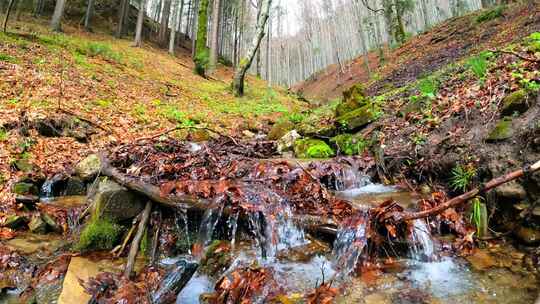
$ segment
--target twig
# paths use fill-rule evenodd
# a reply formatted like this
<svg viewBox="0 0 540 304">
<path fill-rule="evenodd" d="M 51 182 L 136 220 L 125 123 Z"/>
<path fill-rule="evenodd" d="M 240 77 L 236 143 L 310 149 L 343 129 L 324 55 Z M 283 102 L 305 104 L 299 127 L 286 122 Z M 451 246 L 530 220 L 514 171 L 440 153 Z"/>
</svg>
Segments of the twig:
<svg viewBox="0 0 540 304">
<path fill-rule="evenodd" d="M 62 108 L 60 108 L 59 111 L 76 117 L 76 118 L 80 120 L 88 123 L 93 126 L 98 128 L 108 133 L 113 133 L 108 129 L 89 119 L 85 118 L 74 112 L 70 110 Z"/>
<path fill-rule="evenodd" d="M 483 187 L 479 187 L 443 203 L 433 208 L 423 211 L 410 213 L 394 212 L 390 213 L 385 216 L 384 220 L 392 219 L 397 222 L 409 221 L 434 215 L 439 214 L 448 209 L 465 203 L 482 192 L 488 191 L 501 185 L 523 176 L 527 173 L 531 173 L 540 170 L 540 161 L 538 161 L 526 169 L 521 169 L 493 179 L 486 183 Z"/>
<path fill-rule="evenodd" d="M 135 236 L 131 245 L 126 265 L 124 272 L 124 276 L 129 279 L 131 277 L 133 270 L 135 261 L 139 248 L 140 242 L 144 234 L 144 231 L 148 222 L 150 216 L 150 212 L 152 208 L 152 203 L 149 199 L 146 204 L 145 208 L 141 214 L 141 220 L 139 223 L 137 232 Z"/>
<path fill-rule="evenodd" d="M 535 58 L 531 58 L 518 53 L 513 51 L 499 50 L 489 50 L 494 53 L 498 53 L 509 54 L 517 57 L 523 60 L 536 63 L 540 63 L 540 59 Z"/>
<path fill-rule="evenodd" d="M 176 126 L 176 127 L 169 129 L 155 135 L 148 137 L 142 137 L 135 140 L 136 142 L 144 140 L 151 140 L 168 134 L 175 131 L 185 129 L 192 129 L 205 130 L 216 134 L 220 136 L 229 138 L 235 145 L 239 146 L 238 142 L 232 137 L 228 135 L 224 134 L 220 132 L 207 127 L 187 126 Z"/>
<path fill-rule="evenodd" d="M 119 257 L 121 255 L 130 239 L 137 225 L 136 225 L 140 217 L 141 216 L 136 216 L 138 217 L 134 218 L 132 225 L 124 240 L 120 246 L 111 251 L 115 256 L 115 257 Z"/>
</svg>

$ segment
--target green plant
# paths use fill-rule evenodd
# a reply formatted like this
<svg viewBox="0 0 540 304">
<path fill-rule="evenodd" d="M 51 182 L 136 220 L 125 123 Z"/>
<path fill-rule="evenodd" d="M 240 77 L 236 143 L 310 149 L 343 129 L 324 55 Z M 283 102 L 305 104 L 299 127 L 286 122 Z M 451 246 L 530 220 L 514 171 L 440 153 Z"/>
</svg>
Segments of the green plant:
<svg viewBox="0 0 540 304">
<path fill-rule="evenodd" d="M 462 192 L 466 191 L 471 184 L 473 180 L 476 175 L 476 169 L 471 165 L 462 166 L 464 165 L 458 165 L 452 169 L 450 181 L 450 186 L 453 190 L 458 191 L 462 191 Z"/>
<path fill-rule="evenodd" d="M 294 113 L 290 113 L 287 117 L 288 120 L 293 123 L 296 124 L 300 123 L 306 119 L 307 115 L 303 113 L 293 112 Z"/>
<path fill-rule="evenodd" d="M 475 18 L 477 23 L 481 23 L 489 21 L 498 18 L 502 16 L 506 8 L 506 6 L 502 5 L 496 7 L 483 12 Z"/>
<path fill-rule="evenodd" d="M 94 42 L 90 42 L 84 44 L 76 50 L 78 53 L 91 57 L 100 57 L 105 60 L 117 63 L 121 61 L 122 57 L 120 54 L 112 50 L 110 46 L 106 44 Z"/>
<path fill-rule="evenodd" d="M 477 57 L 470 58 L 467 63 L 469 67 L 477 78 L 482 79 L 484 79 L 486 75 L 488 66 L 488 62 L 486 58 L 483 56 L 475 56 Z"/>
<path fill-rule="evenodd" d="M 427 138 L 425 134 L 421 133 L 416 133 L 411 136 L 411 140 L 415 145 L 419 146 L 423 145 L 427 142 Z"/>
<path fill-rule="evenodd" d="M 434 98 L 437 93 L 439 85 L 438 81 L 432 78 L 423 78 L 418 84 L 418 89 L 423 96 L 431 98 Z"/>
<path fill-rule="evenodd" d="M 108 250 L 113 248 L 119 240 L 123 230 L 122 226 L 105 219 L 96 219 L 92 218 L 89 223 L 85 226 L 80 235 L 79 242 L 75 245 L 75 249 L 80 251 L 97 250 Z"/>
<path fill-rule="evenodd" d="M 484 237 L 485 232 L 487 232 L 487 225 L 488 227 L 487 218 L 487 214 L 486 207 L 484 203 L 482 198 L 477 196 L 471 200 L 472 204 L 472 210 L 470 218 L 471 223 L 476 227 L 477 235 L 479 237 Z"/>
<path fill-rule="evenodd" d="M 0 54 L 0 61 L 2 61 L 10 63 L 16 63 L 19 61 L 14 57 L 7 54 L 1 53 Z"/>
<path fill-rule="evenodd" d="M 100 100 L 96 100 L 94 103 L 99 106 L 105 108 L 107 108 L 113 105 L 112 101 L 104 99 L 98 99 Z"/>
<path fill-rule="evenodd" d="M 8 138 L 8 132 L 2 127 L 0 127 L 0 142 L 6 141 Z"/>
</svg>

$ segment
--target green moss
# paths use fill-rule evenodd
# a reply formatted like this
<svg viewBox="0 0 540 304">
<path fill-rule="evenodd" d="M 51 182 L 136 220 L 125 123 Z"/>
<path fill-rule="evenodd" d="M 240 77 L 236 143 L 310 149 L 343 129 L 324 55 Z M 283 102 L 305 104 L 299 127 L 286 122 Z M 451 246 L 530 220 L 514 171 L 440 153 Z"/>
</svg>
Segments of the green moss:
<svg viewBox="0 0 540 304">
<path fill-rule="evenodd" d="M 88 42 L 78 47 L 76 51 L 81 54 L 91 57 L 99 57 L 105 60 L 116 63 L 120 63 L 123 57 L 118 53 L 112 50 L 112 48 L 107 44 L 100 43 L 94 42 Z"/>
<path fill-rule="evenodd" d="M 18 63 L 18 60 L 14 57 L 7 54 L 1 53 L 0 54 L 0 61 L 11 63 Z"/>
<path fill-rule="evenodd" d="M 483 12 L 475 18 L 477 23 L 481 23 L 496 19 L 497 18 L 502 17 L 504 12 L 506 8 L 506 6 L 502 5 L 496 7 Z"/>
<path fill-rule="evenodd" d="M 13 193 L 22 195 L 29 194 L 37 195 L 39 191 L 35 185 L 30 183 L 20 182 L 13 185 L 12 190 Z"/>
<path fill-rule="evenodd" d="M 145 228 L 144 232 L 140 245 L 140 252 L 145 255 L 148 255 L 149 251 L 149 243 L 148 232 L 148 228 Z"/>
<path fill-rule="evenodd" d="M 334 156 L 335 154 L 334 150 L 325 142 L 321 140 L 308 138 L 306 139 L 301 139 L 297 140 L 294 144 L 294 150 L 296 157 L 303 158 L 326 158 Z"/>
<path fill-rule="evenodd" d="M 336 120 L 340 127 L 345 131 L 353 131 L 366 125 L 378 119 L 382 113 L 380 109 L 377 105 L 373 104 L 369 104 L 350 112 L 343 115 L 337 118 Z"/>
<path fill-rule="evenodd" d="M 360 84 L 356 84 L 349 89 L 343 92 L 343 101 L 336 106 L 336 116 L 340 116 L 363 106 L 371 102 L 366 96 L 364 87 Z"/>
<path fill-rule="evenodd" d="M 498 141 L 507 139 L 513 137 L 512 120 L 510 117 L 505 117 L 499 121 L 495 127 L 489 134 L 487 140 L 488 141 Z"/>
<path fill-rule="evenodd" d="M 368 146 L 368 143 L 363 138 L 359 137 L 349 134 L 340 134 L 330 139 L 330 141 L 334 146 L 338 152 L 338 153 L 346 155 L 356 155 L 364 152 Z"/>
<path fill-rule="evenodd" d="M 122 226 L 105 219 L 96 219 L 93 216 L 89 223 L 84 228 L 81 233 L 79 241 L 75 246 L 75 249 L 80 251 L 101 250 L 110 250 L 117 244 L 120 239 L 123 230 Z"/>
<path fill-rule="evenodd" d="M 502 115 L 512 115 L 517 112 L 521 114 L 527 111 L 529 107 L 528 102 L 528 94 L 525 89 L 521 89 L 510 94 L 506 96 L 503 100 L 503 105 L 501 109 Z"/>
<path fill-rule="evenodd" d="M 201 76 L 205 76 L 206 70 L 208 68 L 209 58 L 209 51 L 207 47 L 206 48 L 207 36 L 208 7 L 209 0 L 201 0 L 199 4 L 198 21 L 198 27 L 196 43 L 195 68 L 195 72 Z"/>
<path fill-rule="evenodd" d="M 8 138 L 8 132 L 2 127 L 0 127 L 0 142 L 6 141 Z"/>
</svg>

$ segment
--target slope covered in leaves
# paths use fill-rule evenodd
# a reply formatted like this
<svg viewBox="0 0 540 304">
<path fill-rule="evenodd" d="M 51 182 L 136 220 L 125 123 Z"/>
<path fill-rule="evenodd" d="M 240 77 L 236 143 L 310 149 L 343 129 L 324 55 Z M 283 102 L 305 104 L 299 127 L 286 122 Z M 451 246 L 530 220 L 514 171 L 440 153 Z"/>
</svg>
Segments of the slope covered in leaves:
<svg viewBox="0 0 540 304">
<path fill-rule="evenodd" d="M 247 91 L 245 97 L 236 99 L 229 88 L 233 70 L 222 65 L 209 80 L 193 74 L 193 65 L 189 52 L 184 49 L 177 50 L 177 56 L 173 57 L 163 50 L 147 45 L 142 48 L 133 48 L 131 39 L 113 40 L 109 33 L 95 34 L 86 33 L 75 27 L 65 25 L 63 34 L 53 34 L 48 31 L 46 20 L 30 19 L 10 24 L 11 33 L 0 34 L 0 146 L 0 187 L 8 190 L 7 180 L 12 180 L 23 172 L 14 170 L 14 163 L 21 159 L 42 169 L 45 174 L 62 171 L 83 156 L 112 142 L 127 141 L 147 135 L 154 134 L 178 125 L 188 128 L 193 126 L 214 130 L 190 129 L 181 130 L 171 135 L 194 140 L 201 140 L 217 134 L 252 137 L 269 129 L 271 123 L 283 113 L 300 110 L 306 106 L 279 88 L 268 88 L 266 83 L 253 77 L 247 78 Z M 72 117 L 71 123 L 89 125 L 92 131 L 78 139 L 61 133 L 51 137 L 40 136 L 32 126 L 33 122 L 49 117 L 60 115 Z"/>
<path fill-rule="evenodd" d="M 363 55 L 341 66 L 333 65 L 314 75 L 309 79 L 294 86 L 292 90 L 312 101 L 323 102 L 341 97 L 342 93 L 356 83 L 364 83 L 370 95 L 378 95 L 386 91 L 402 87 L 459 60 L 466 58 L 486 49 L 508 44 L 519 40 L 533 32 L 540 31 L 538 4 L 532 1 L 528 4 L 519 3 L 508 6 L 491 8 L 448 20 L 430 30 L 410 39 L 404 44 L 398 47 L 390 46 L 385 47 L 382 55 L 375 49 L 368 54 L 371 74 L 367 72 Z"/>
</svg>

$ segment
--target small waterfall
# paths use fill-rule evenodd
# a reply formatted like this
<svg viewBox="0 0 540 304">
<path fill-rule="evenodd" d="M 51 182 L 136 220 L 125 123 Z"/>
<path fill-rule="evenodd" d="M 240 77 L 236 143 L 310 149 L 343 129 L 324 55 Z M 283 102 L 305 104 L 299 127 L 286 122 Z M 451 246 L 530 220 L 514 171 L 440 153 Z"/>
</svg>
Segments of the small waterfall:
<svg viewBox="0 0 540 304">
<path fill-rule="evenodd" d="M 370 177 L 361 173 L 357 167 L 351 166 L 343 166 L 339 171 L 336 177 L 334 186 L 336 191 L 343 191 L 351 189 L 355 189 L 363 187 L 371 184 Z"/>
<path fill-rule="evenodd" d="M 410 237 L 410 254 L 412 259 L 420 261 L 431 261 L 434 256 L 434 246 L 430 231 L 428 226 L 423 219 L 417 219 L 413 221 L 413 225 Z"/>
<path fill-rule="evenodd" d="M 337 269 L 344 274 L 349 274 L 354 271 L 367 245 L 366 227 L 368 219 L 368 214 L 362 212 L 346 220 L 340 228 L 334 242 L 332 255 L 334 256 Z"/>
<path fill-rule="evenodd" d="M 227 222 L 228 227 L 230 232 L 231 243 L 231 247 L 234 252 L 236 241 L 236 236 L 238 225 L 239 213 L 237 212 L 230 216 Z"/>
<path fill-rule="evenodd" d="M 285 250 L 304 245 L 308 242 L 306 239 L 304 231 L 293 221 L 293 213 L 290 207 L 286 204 L 282 204 L 281 210 L 279 210 L 274 214 L 266 214 L 265 216 L 267 225 L 266 230 L 266 235 L 269 236 L 270 244 L 267 244 L 267 252 L 270 257 L 274 257 L 278 251 Z"/>
<path fill-rule="evenodd" d="M 204 247 L 208 245 L 211 241 L 215 228 L 221 217 L 223 213 L 224 208 L 224 204 L 221 204 L 221 206 L 207 209 L 203 217 L 199 230 L 198 243 Z"/>
<path fill-rule="evenodd" d="M 185 209 L 180 209 L 176 211 L 175 216 L 175 221 L 178 232 L 182 231 L 184 233 L 186 242 L 187 244 L 191 245 L 190 235 L 189 230 L 188 219 L 187 210 Z M 188 253 L 191 254 L 191 249 L 188 245 Z"/>
</svg>

